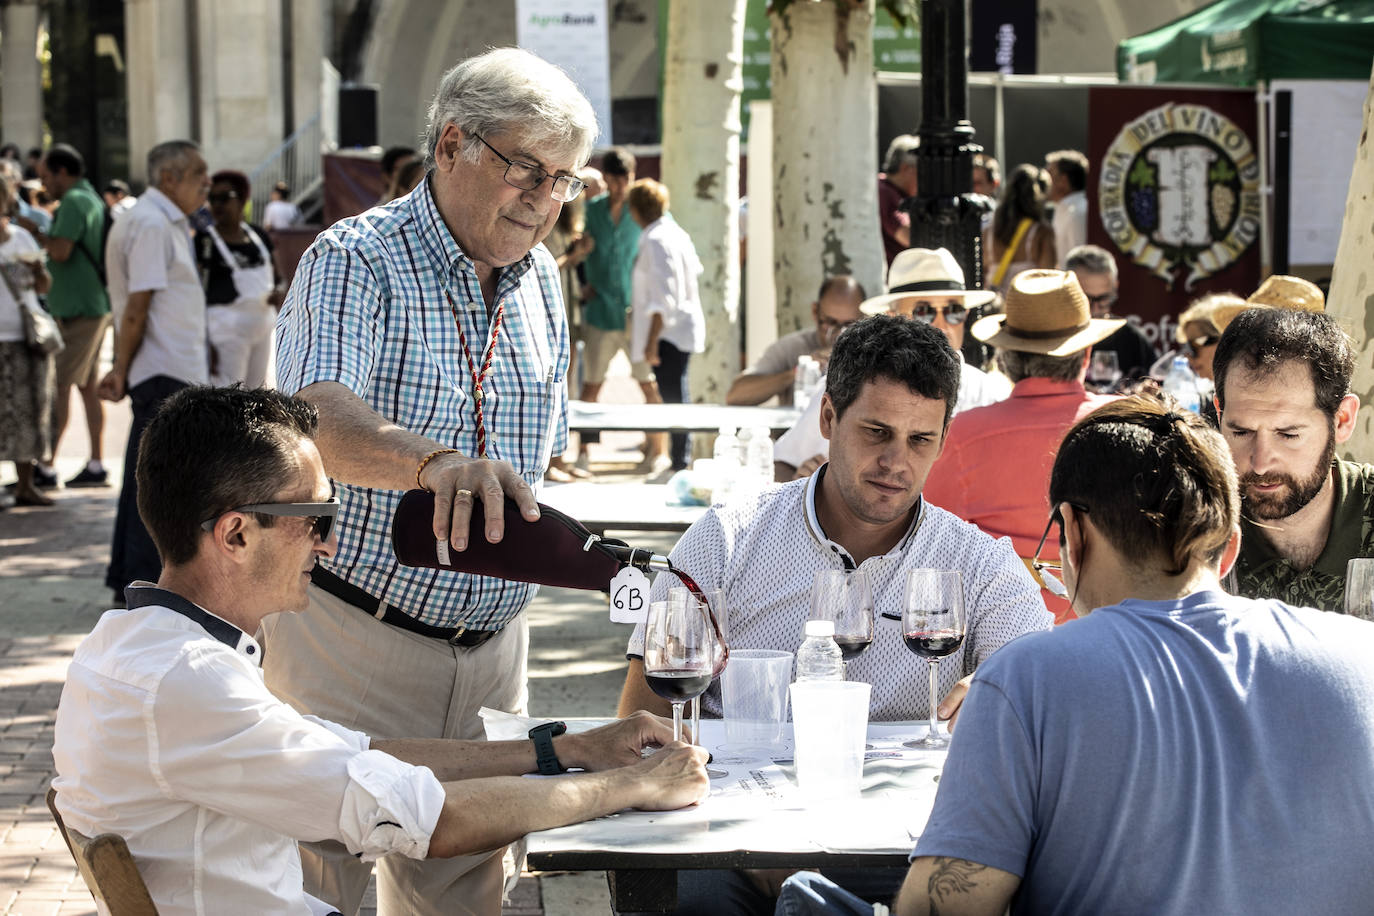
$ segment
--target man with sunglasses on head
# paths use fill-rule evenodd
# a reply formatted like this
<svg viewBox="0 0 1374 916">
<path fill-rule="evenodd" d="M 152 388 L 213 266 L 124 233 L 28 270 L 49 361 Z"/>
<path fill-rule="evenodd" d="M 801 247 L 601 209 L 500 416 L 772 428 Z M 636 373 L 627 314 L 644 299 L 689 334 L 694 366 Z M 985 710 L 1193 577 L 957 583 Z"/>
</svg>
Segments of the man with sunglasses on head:
<svg viewBox="0 0 1374 916">
<path fill-rule="evenodd" d="M 1138 396 L 1108 404 L 1073 426 L 1060 445 L 1048 487 L 1052 540 L 1057 542 L 1079 621 L 1048 633 L 1029 634 L 1006 646 L 980 667 L 966 697 L 929 820 L 917 842 L 895 913 L 1024 914 L 1367 913 L 1374 894 L 1374 871 L 1360 853 L 1374 842 L 1374 624 L 1350 617 L 1226 594 L 1220 582 L 1241 549 L 1241 502 L 1236 473 L 1222 437 L 1200 417 L 1161 397 Z M 805 902 L 787 914 L 844 913 L 837 891 L 808 876 L 784 890 L 785 903 Z"/>
<path fill-rule="evenodd" d="M 929 324 L 941 331 L 959 357 L 959 386 L 955 413 L 1006 399 L 1011 387 L 1002 376 L 987 373 L 965 363 L 962 354 L 966 324 L 975 309 L 996 299 L 991 291 L 965 289 L 963 270 L 948 250 L 914 248 L 899 252 L 888 271 L 888 293 L 863 300 L 859 309 L 865 315 L 892 314 Z M 818 430 L 822 393 L 818 392 L 794 425 L 775 444 L 775 480 L 784 481 L 807 477 L 826 460 L 829 446 Z"/>
<path fill-rule="evenodd" d="M 535 493 L 550 459 L 565 450 L 569 339 L 558 267 L 542 242 L 583 185 L 575 173 L 588 162 L 598 129 L 592 106 L 565 73 L 529 52 L 507 47 L 464 60 L 443 76 L 428 112 L 425 178 L 406 196 L 326 229 L 302 259 L 278 322 L 278 384 L 320 408 L 319 450 L 340 494 L 339 549 L 315 568 L 307 611 L 267 621 L 267 685 L 291 705 L 379 736 L 481 737 L 481 706 L 520 713 L 526 701 L 527 604 L 536 586 L 454 572 L 400 567 L 390 547 L 389 527 L 404 490 L 420 487 L 435 493 L 434 537 L 456 552 L 467 548 L 472 518 L 479 536 L 496 543 L 504 535 L 504 500 L 512 497 L 528 521 L 538 517 Z M 388 856 L 378 869 L 381 914 L 492 911 L 499 901 L 503 865 L 500 851 L 441 863 L 415 863 Z M 371 870 L 340 846 L 320 844 L 306 853 L 317 894 L 338 888 L 350 914 L 360 903 Z"/>
<path fill-rule="evenodd" d="M 816 327 L 796 331 L 779 338 L 766 348 L 757 361 L 735 379 L 726 395 L 726 403 L 732 405 L 758 405 L 776 395 L 781 406 L 793 406 L 793 386 L 799 357 L 809 355 L 818 362 L 824 374 L 831 349 L 840 332 L 861 318 L 860 306 L 867 296 L 863 286 L 851 276 L 842 274 L 826 278 L 811 309 Z"/>
<path fill-rule="evenodd" d="M 1114 257 L 1105 249 L 1095 245 L 1079 245 L 1068 252 L 1064 268 L 1074 273 L 1088 300 L 1092 318 L 1108 320 L 1114 319 L 1113 308 L 1118 299 L 1119 285 L 1118 270 Z M 1111 335 L 1094 345 L 1094 353 L 1112 352 L 1116 354 L 1118 367 L 1121 373 L 1120 382 L 1146 378 L 1157 357 L 1155 350 L 1144 333 L 1137 325 L 1128 321 Z"/>
<path fill-rule="evenodd" d="M 944 453 L 932 470 L 926 485 L 926 496 L 935 504 L 971 522 L 994 537 L 1010 537 L 1021 558 L 1031 557 L 1046 516 L 1045 488 L 1060 437 L 1074 423 L 1112 398 L 1087 392 L 1084 380 L 1093 347 L 1125 325 L 1122 319 L 1092 319 L 1087 298 L 1072 272 L 1037 269 L 1015 275 L 1008 290 L 1004 314 L 981 318 L 971 329 L 976 338 L 997 347 L 997 364 L 1014 385 L 1008 400 L 962 413 L 952 421 Z M 1046 605 L 1061 624 L 1074 616 L 1057 582 L 1046 580 Z"/>
<path fill-rule="evenodd" d="M 136 582 L 127 589 L 128 609 L 107 612 L 74 653 L 57 715 L 53 749 L 59 810 L 68 826 L 90 837 L 111 832 L 124 838 L 160 913 L 330 913 L 341 903 L 313 898 L 304 888 L 296 840 L 330 839 L 367 862 L 389 853 L 414 861 L 496 848 L 528 832 L 614 812 L 629 804 L 663 808 L 691 803 L 708 792 L 703 751 L 678 745 L 640 760 L 641 748 L 670 741 L 667 724 L 645 714 L 589 733 L 552 738 L 548 746 L 562 764 L 606 771 L 550 781 L 514 778 L 542 769 L 538 741 L 385 740 L 293 709 L 266 690 L 261 671 L 263 650 L 254 637 L 265 617 L 304 610 L 311 567 L 337 550 L 333 523 L 339 510 L 316 445 L 317 411 L 305 402 L 271 390 L 193 387 L 172 395 L 146 428 L 138 458 L 139 509 L 164 561 L 158 583 Z M 471 902 L 472 911 L 500 909 Z"/>
</svg>

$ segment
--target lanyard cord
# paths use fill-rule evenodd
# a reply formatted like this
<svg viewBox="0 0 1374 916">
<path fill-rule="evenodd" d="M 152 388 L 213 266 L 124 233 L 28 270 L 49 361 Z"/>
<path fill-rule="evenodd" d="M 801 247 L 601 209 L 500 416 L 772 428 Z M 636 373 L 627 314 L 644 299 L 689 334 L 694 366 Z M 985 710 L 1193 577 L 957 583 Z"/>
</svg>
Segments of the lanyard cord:
<svg viewBox="0 0 1374 916">
<path fill-rule="evenodd" d="M 485 353 L 480 371 L 475 363 L 467 342 L 458 310 L 450 294 L 446 290 L 445 294 L 457 327 L 461 347 L 473 381 L 473 399 L 475 404 L 476 424 L 476 456 L 485 459 L 487 440 L 484 418 L 484 403 L 483 384 L 491 374 L 494 350 L 500 335 L 503 315 L 504 303 L 498 304 L 492 317 L 491 330 L 491 338 Z"/>
</svg>

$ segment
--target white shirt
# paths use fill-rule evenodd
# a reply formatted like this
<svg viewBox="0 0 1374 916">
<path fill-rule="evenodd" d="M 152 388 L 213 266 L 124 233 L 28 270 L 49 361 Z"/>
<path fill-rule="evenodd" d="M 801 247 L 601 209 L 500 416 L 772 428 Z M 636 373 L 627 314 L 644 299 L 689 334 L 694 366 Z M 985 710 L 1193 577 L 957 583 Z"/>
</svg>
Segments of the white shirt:
<svg viewBox="0 0 1374 916">
<path fill-rule="evenodd" d="M 1073 191 L 1055 203 L 1052 222 L 1055 239 L 1057 264 L 1058 269 L 1063 270 L 1068 253 L 1074 248 L 1086 243 L 1088 202 L 1084 191 Z"/>
<path fill-rule="evenodd" d="M 60 701 L 53 745 L 59 806 L 67 825 L 89 836 L 111 831 L 124 837 L 161 914 L 305 914 L 318 903 L 304 893 L 297 841 L 335 839 L 368 862 L 390 852 L 423 858 L 444 801 L 444 790 L 430 770 L 406 764 L 369 746 L 369 736 L 296 711 L 266 690 L 260 667 L 262 650 L 252 637 L 171 592 L 141 582 L 127 590 L 129 609 L 108 611 L 76 650 Z"/>
<path fill-rule="evenodd" d="M 1049 629 L 1053 622 L 1037 587 L 1006 537 L 996 540 L 948 512 L 922 501 L 911 529 L 889 554 L 869 558 L 857 567 L 869 573 L 875 604 L 874 642 L 866 652 L 846 664 L 846 678 L 872 684 L 870 718 L 877 721 L 919 720 L 929 716 L 927 663 L 906 648 L 901 635 L 900 614 L 907 570 L 919 568 L 958 569 L 963 577 L 969 631 L 960 650 L 939 662 L 938 682 L 941 697 L 1003 644 L 1027 632 Z M 814 576 L 817 571 L 855 568 L 854 559 L 823 531 L 815 513 L 815 492 L 828 464 L 806 479 L 773 487 L 733 503 L 713 507 L 684 534 L 669 557 L 705 590 L 723 588 L 730 648 L 796 651 L 802 641 Z M 670 572 L 656 577 L 649 600 L 666 600 L 668 589 L 680 583 Z M 713 716 L 721 715 L 720 685 L 714 683 L 703 697 L 703 708 Z M 626 654 L 643 657 L 643 625 L 632 633 Z"/>
<path fill-rule="evenodd" d="M 11 222 L 9 226 L 10 237 L 0 246 L 0 269 L 5 271 L 10 281 L 19 291 L 23 302 L 16 301 L 7 283 L 0 282 L 0 342 L 15 342 L 25 340 L 22 318 L 19 309 L 24 306 L 36 310 L 41 309 L 33 284 L 33 275 L 29 265 L 17 259 L 20 254 L 41 250 L 27 230 Z"/>
<path fill-rule="evenodd" d="M 156 188 L 148 188 L 131 210 L 113 225 L 107 245 L 107 285 L 117 329 L 131 293 L 153 291 L 143 340 L 130 365 L 127 383 L 128 388 L 161 374 L 190 384 L 209 384 L 209 372 L 205 298 L 192 248 L 189 223 L 185 214 Z"/>
<path fill-rule="evenodd" d="M 660 337 L 684 353 L 701 353 L 705 346 L 705 325 L 698 289 L 698 277 L 703 268 L 688 234 L 671 218 L 663 217 L 643 228 L 631 277 L 631 358 L 642 361 L 647 342 L 651 315 L 663 315 L 663 327 Z"/>
<path fill-rule="evenodd" d="M 301 222 L 303 218 L 299 207 L 290 201 L 280 200 L 273 200 L 268 202 L 264 210 L 262 224 L 265 229 L 274 230 L 289 228 Z"/>
<path fill-rule="evenodd" d="M 829 442 L 820 433 L 819 417 L 824 387 L 823 383 L 807 405 L 794 425 L 774 443 L 774 460 L 798 467 L 816 455 L 828 456 Z M 956 351 L 961 367 L 959 386 L 954 414 L 1004 400 L 1011 395 L 1012 385 L 1008 379 L 999 373 L 988 373 L 963 363 L 962 355 Z"/>
</svg>

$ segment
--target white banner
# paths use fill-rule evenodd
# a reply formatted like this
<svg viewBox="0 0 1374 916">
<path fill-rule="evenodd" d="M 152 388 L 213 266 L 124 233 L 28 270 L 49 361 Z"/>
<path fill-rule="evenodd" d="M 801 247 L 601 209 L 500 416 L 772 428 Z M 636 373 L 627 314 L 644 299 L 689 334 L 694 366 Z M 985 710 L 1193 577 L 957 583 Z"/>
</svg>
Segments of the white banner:
<svg viewBox="0 0 1374 916">
<path fill-rule="evenodd" d="M 611 102 L 609 68 L 609 27 L 606 0 L 517 0 L 517 44 L 559 66 L 568 73 L 591 102 L 600 126 L 598 146 L 611 145 Z"/>
</svg>

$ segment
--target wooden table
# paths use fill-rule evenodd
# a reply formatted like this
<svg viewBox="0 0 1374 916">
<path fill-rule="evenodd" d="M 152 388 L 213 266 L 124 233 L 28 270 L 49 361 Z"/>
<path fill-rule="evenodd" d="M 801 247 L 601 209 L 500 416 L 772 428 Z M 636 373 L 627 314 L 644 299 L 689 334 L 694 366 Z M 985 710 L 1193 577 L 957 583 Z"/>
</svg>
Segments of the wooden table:
<svg viewBox="0 0 1374 916">
<path fill-rule="evenodd" d="M 713 404 L 608 404 L 574 400 L 569 402 L 568 427 L 574 431 L 712 432 L 717 432 L 722 426 L 741 427 L 765 426 L 774 432 L 783 432 L 793 426 L 802 413 L 799 409 L 791 407 L 734 406 Z"/>
<path fill-rule="evenodd" d="M 669 489 L 667 485 L 630 482 L 622 483 L 580 481 L 571 483 L 545 484 L 540 493 L 540 501 L 575 518 L 595 534 L 603 534 L 608 530 L 631 531 L 684 531 L 706 512 L 707 507 L 668 505 Z"/>
<path fill-rule="evenodd" d="M 945 757 L 944 751 L 920 751 L 901 748 L 901 741 L 925 734 L 925 723 L 871 723 L 861 800 L 815 807 L 798 797 L 790 753 L 790 725 L 777 759 L 733 756 L 723 740 L 723 722 L 702 720 L 702 740 L 716 755 L 712 767 L 726 770 L 727 776 L 712 780 L 712 793 L 699 807 L 670 812 L 625 811 L 612 816 L 529 835 L 528 865 L 539 870 L 607 870 L 615 911 L 671 912 L 675 908 L 677 872 L 681 869 L 725 868 L 903 867 L 929 815 Z"/>
</svg>

